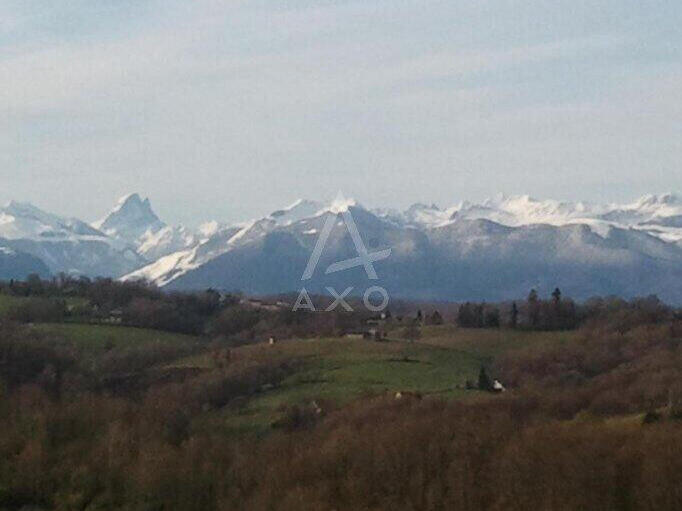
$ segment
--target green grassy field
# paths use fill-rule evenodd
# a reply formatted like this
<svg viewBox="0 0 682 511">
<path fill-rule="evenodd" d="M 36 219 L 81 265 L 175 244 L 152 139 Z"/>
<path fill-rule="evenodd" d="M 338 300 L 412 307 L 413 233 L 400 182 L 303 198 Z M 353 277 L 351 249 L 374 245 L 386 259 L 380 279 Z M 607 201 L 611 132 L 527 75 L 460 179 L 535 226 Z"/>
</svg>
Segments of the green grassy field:
<svg viewBox="0 0 682 511">
<path fill-rule="evenodd" d="M 573 331 L 558 331 L 554 332 L 499 329 L 482 329 L 460 328 L 453 325 L 444 325 L 440 326 L 427 326 L 422 329 L 422 334 L 419 343 L 442 347 L 451 350 L 459 350 L 477 356 L 483 361 L 489 363 L 497 356 L 512 350 L 544 345 L 562 343 L 572 338 L 577 334 Z"/>
<path fill-rule="evenodd" d="M 8 313 L 12 308 L 17 306 L 28 300 L 28 298 L 17 296 L 13 296 L 0 293 L 0 317 L 1 317 Z M 89 302 L 86 298 L 76 297 L 69 297 L 63 300 L 67 306 L 81 306 L 85 305 Z"/>
<path fill-rule="evenodd" d="M 411 392 L 451 399 L 472 399 L 491 398 L 489 394 L 464 389 L 467 380 L 475 382 L 482 364 L 488 366 L 496 357 L 511 350 L 548 343 L 561 343 L 576 333 L 556 333 L 501 330 L 461 329 L 449 325 L 423 327 L 420 340 L 413 342 L 398 339 L 399 331 L 391 341 L 382 342 L 345 338 L 331 338 L 281 341 L 274 345 L 262 343 L 232 348 L 229 364 L 247 363 L 258 366 L 281 361 L 291 362 L 295 369 L 283 380 L 241 400 L 240 406 L 230 406 L 212 412 L 202 419 L 207 426 L 223 428 L 230 432 L 264 432 L 282 415 L 286 407 L 294 405 L 308 406 L 314 401 L 339 406 L 364 396 L 393 395 L 398 391 Z M 88 364 L 111 351 L 155 345 L 190 347 L 194 355 L 168 362 L 158 367 L 168 370 L 193 368 L 205 372 L 218 371 L 209 344 L 200 345 L 197 337 L 129 327 L 66 323 L 62 324 L 39 324 L 29 327 L 51 339 L 74 346 L 84 363 Z"/>
<path fill-rule="evenodd" d="M 4 294 L 0 294 L 0 317 L 4 316 L 11 308 L 16 306 L 20 304 L 24 298 L 20 297 L 11 296 Z"/>
<path fill-rule="evenodd" d="M 481 362 L 474 356 L 437 347 L 405 342 L 378 342 L 344 339 L 320 339 L 282 342 L 264 349 L 272 351 L 272 356 L 289 357 L 302 361 L 301 369 L 273 389 L 251 399 L 238 413 L 230 412 L 225 420 L 228 428 L 245 429 L 266 427 L 279 416 L 283 407 L 289 405 L 306 405 L 314 400 L 320 402 L 327 400 L 339 405 L 363 396 L 406 391 L 450 397 L 464 394 L 463 386 L 466 379 L 476 378 Z M 245 350 L 258 350 L 264 347 L 249 347 Z"/>
<path fill-rule="evenodd" d="M 341 338 L 285 341 L 272 346 L 262 344 L 242 347 L 233 350 L 236 357 L 271 359 L 277 358 L 301 361 L 300 369 L 273 388 L 251 398 L 237 410 L 231 408 L 221 411 L 212 419 L 221 421 L 229 430 L 246 431 L 264 431 L 279 417 L 286 406 L 301 405 L 326 401 L 339 405 L 366 396 L 386 394 L 393 395 L 400 390 L 445 398 L 470 399 L 489 398 L 489 394 L 464 390 L 466 380 L 476 381 L 481 365 L 488 365 L 499 355 L 510 349 L 516 349 L 548 342 L 563 342 L 571 333 L 554 334 L 497 330 L 465 330 L 447 326 L 425 327 L 421 341 L 416 342 L 400 341 L 379 342 Z M 182 363 L 192 367 L 205 367 L 211 363 L 204 357 L 195 357 Z"/>
<path fill-rule="evenodd" d="M 40 333 L 47 335 L 60 341 L 69 343 L 77 349 L 82 355 L 97 355 L 113 348 L 137 347 L 156 343 L 177 346 L 189 345 L 198 342 L 196 337 L 186 335 L 132 327 L 101 325 L 66 323 L 60 323 L 50 324 L 33 324 L 32 329 Z"/>
</svg>

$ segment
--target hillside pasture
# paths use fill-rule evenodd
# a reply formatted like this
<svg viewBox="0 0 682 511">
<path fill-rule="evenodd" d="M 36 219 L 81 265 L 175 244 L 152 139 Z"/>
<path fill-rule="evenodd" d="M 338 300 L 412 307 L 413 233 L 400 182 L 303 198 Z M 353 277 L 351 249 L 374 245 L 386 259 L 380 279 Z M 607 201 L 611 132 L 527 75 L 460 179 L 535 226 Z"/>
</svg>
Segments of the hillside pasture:
<svg viewBox="0 0 682 511">
<path fill-rule="evenodd" d="M 229 408 L 218 415 L 228 429 L 253 431 L 266 430 L 288 407 L 327 403 L 331 406 L 339 406 L 364 397 L 387 394 L 393 396 L 398 392 L 451 398 L 482 397 L 481 392 L 464 390 L 466 381 L 475 381 L 482 363 L 480 356 L 459 350 L 421 343 L 402 341 L 379 342 L 344 338 L 326 338 L 320 339 L 283 341 L 274 345 L 262 344 L 245 346 L 231 350 L 230 364 L 259 361 L 291 360 L 295 362 L 296 371 L 283 380 L 246 399 L 237 409 Z M 189 368 L 209 368 L 213 362 L 205 355 L 191 357 L 174 365 L 183 364 Z"/>
<path fill-rule="evenodd" d="M 21 304 L 27 298 L 13 296 L 2 293 L 0 293 L 0 318 L 5 316 L 15 307 Z"/>
<path fill-rule="evenodd" d="M 454 325 L 439 325 L 422 327 L 419 343 L 444 348 L 450 350 L 459 350 L 477 357 L 483 362 L 487 364 L 491 363 L 496 357 L 514 350 L 560 344 L 568 342 L 580 334 L 575 331 L 536 331 L 520 329 L 516 330 L 500 328 L 489 329 L 471 328 L 461 328 Z"/>
</svg>

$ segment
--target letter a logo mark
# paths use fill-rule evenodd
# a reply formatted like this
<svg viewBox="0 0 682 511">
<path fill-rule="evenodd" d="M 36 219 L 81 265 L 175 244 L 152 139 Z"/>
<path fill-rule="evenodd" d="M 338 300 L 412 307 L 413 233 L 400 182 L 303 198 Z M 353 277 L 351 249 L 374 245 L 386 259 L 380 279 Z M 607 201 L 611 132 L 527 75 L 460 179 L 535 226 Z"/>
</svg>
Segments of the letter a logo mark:
<svg viewBox="0 0 682 511">
<path fill-rule="evenodd" d="M 309 280 L 313 275 L 325 246 L 335 224 L 339 211 L 348 230 L 359 256 L 331 264 L 326 270 L 326 274 L 338 272 L 359 266 L 363 266 L 369 279 L 374 280 L 379 279 L 372 263 L 388 258 L 391 253 L 391 248 L 374 252 L 368 252 L 348 207 L 343 207 L 347 203 L 340 191 L 333 204 L 340 207 L 335 211 L 336 207 L 332 207 L 332 211 L 338 214 L 328 216 L 303 274 L 301 280 Z"/>
</svg>

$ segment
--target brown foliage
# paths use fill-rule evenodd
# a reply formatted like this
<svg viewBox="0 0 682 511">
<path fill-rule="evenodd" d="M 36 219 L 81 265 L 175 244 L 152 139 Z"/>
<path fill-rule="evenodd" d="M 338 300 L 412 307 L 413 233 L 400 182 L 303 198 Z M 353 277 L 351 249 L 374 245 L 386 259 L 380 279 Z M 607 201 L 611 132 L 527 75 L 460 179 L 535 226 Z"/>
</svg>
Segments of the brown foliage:
<svg viewBox="0 0 682 511">
<path fill-rule="evenodd" d="M 277 346 L 248 346 L 205 367 L 171 367 L 167 362 L 187 353 L 167 347 L 111 349 L 98 358 L 91 369 L 81 367 L 67 347 L 14 326 L 2 327 L 0 337 L 0 509 L 257 510 L 478 510 L 523 511 L 531 509 L 674 510 L 682 508 L 679 475 L 682 471 L 682 423 L 663 407 L 679 400 L 675 391 L 682 367 L 682 322 L 648 308 L 621 324 L 610 313 L 585 327 L 574 341 L 513 351 L 497 362 L 495 371 L 512 390 L 504 394 L 466 403 L 424 398 L 369 397 L 339 408 L 332 403 L 319 402 L 285 407 L 277 427 L 267 436 L 228 436 L 221 425 L 221 413 L 237 408 L 264 387 L 274 388 L 290 374 L 298 363 Z M 290 328 L 310 328 L 308 320 L 291 319 Z M 646 412 L 648 419 L 618 416 Z M 224 348 L 206 346 L 206 353 Z"/>
</svg>

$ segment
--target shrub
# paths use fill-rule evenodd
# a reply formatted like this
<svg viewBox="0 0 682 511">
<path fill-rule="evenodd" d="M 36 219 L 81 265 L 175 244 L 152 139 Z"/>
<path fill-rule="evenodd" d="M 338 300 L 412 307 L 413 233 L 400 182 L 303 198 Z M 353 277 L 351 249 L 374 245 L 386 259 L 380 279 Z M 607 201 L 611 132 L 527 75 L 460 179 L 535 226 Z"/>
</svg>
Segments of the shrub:
<svg viewBox="0 0 682 511">
<path fill-rule="evenodd" d="M 12 307 L 7 315 L 9 319 L 23 323 L 38 322 L 59 322 L 63 320 L 66 310 L 65 302 L 61 300 L 44 298 L 32 297 L 25 299 L 19 304 Z"/>
</svg>

